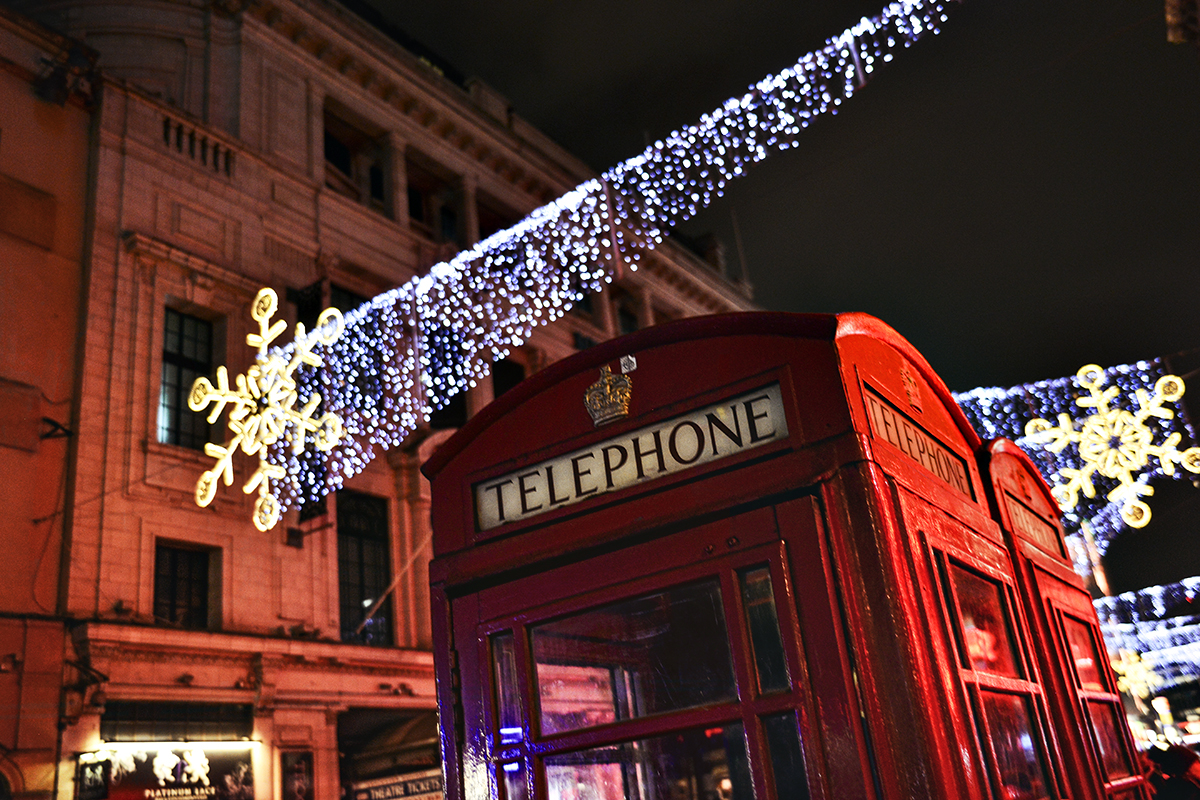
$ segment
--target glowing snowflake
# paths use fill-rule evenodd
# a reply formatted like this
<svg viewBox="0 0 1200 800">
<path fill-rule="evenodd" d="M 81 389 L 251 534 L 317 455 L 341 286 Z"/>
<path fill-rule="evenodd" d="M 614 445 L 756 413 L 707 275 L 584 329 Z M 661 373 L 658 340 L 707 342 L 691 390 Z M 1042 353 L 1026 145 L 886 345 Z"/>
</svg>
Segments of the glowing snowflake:
<svg viewBox="0 0 1200 800">
<path fill-rule="evenodd" d="M 1120 391 L 1116 385 L 1102 390 L 1106 375 L 1097 365 L 1086 365 L 1077 372 L 1078 382 L 1090 395 L 1076 399 L 1077 406 L 1094 409 L 1093 413 L 1079 422 L 1066 413 L 1059 413 L 1057 427 L 1044 419 L 1033 419 L 1026 425 L 1025 432 L 1031 442 L 1044 445 L 1046 450 L 1057 454 L 1072 443 L 1076 444 L 1082 468 L 1062 467 L 1053 478 L 1055 483 L 1052 493 L 1062 509 L 1068 512 L 1077 505 L 1081 491 L 1086 498 L 1096 497 L 1095 476 L 1116 480 L 1119 484 L 1106 495 L 1109 501 L 1122 503 L 1121 516 L 1130 527 L 1143 528 L 1151 519 L 1151 509 L 1139 498 L 1151 496 L 1154 490 L 1143 471 L 1154 457 L 1165 475 L 1173 476 L 1177 464 L 1194 473 L 1200 473 L 1200 447 L 1177 450 L 1183 434 L 1172 432 L 1159 444 L 1154 443 L 1155 431 L 1146 423 L 1152 416 L 1168 421 L 1176 415 L 1163 404 L 1177 401 L 1185 392 L 1184 380 L 1172 375 L 1163 376 L 1155 383 L 1153 397 L 1140 387 L 1133 395 L 1138 410 L 1132 411 L 1110 405 Z"/>
<path fill-rule="evenodd" d="M 1143 661 L 1140 654 L 1124 649 L 1119 651 L 1118 658 L 1111 661 L 1111 665 L 1118 678 L 1118 690 L 1140 700 L 1148 698 L 1164 681 L 1147 662 Z"/>
<path fill-rule="evenodd" d="M 217 368 L 217 385 L 202 377 L 195 381 L 188 399 L 189 407 L 198 412 L 213 404 L 207 420 L 214 423 L 224 409 L 229 406 L 228 428 L 234 437 L 224 446 L 208 442 L 204 453 L 217 460 L 212 469 L 204 472 L 196 484 L 195 499 L 201 508 L 210 504 L 216 493 L 218 477 L 229 487 L 233 479 L 232 455 L 239 447 L 246 455 L 259 455 L 259 465 L 242 489 L 247 494 L 259 489 L 253 516 L 254 525 L 263 532 L 272 529 L 283 511 L 278 498 L 271 490 L 270 481 L 286 476 L 284 467 L 268 462 L 268 449 L 282 439 L 290 442 L 294 453 L 302 453 L 311 432 L 317 451 L 329 452 L 345 434 L 341 419 L 331 411 L 314 420 L 313 415 L 321 403 L 320 393 L 314 393 L 301 407 L 294 372 L 303 364 L 320 367 L 322 359 L 311 352 L 316 343 L 331 344 L 341 335 L 345 322 L 337 308 L 327 308 L 318 318 L 316 335 L 307 338 L 303 324 L 297 323 L 290 360 L 278 351 L 268 354 L 268 347 L 288 327 L 283 320 L 270 323 L 279 306 L 276 292 L 265 287 L 257 294 L 250 314 L 259 324 L 260 332 L 246 335 L 247 344 L 258 349 L 257 362 L 235 380 L 236 389 L 230 389 L 226 367 Z"/>
</svg>

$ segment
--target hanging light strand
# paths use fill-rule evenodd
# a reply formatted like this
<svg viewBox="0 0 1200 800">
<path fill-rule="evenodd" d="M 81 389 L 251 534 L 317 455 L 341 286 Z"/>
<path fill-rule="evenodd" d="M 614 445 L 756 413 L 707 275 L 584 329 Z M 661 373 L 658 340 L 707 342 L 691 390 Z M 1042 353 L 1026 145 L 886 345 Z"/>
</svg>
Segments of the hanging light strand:
<svg viewBox="0 0 1200 800">
<path fill-rule="evenodd" d="M 330 454 L 295 453 L 276 445 L 268 457 L 288 471 L 277 487 L 284 508 L 318 500 L 366 467 L 377 449 L 396 446 L 433 412 L 489 374 L 491 364 L 525 342 L 536 328 L 558 319 L 585 294 L 597 291 L 612 280 L 616 259 L 633 271 L 644 254 L 662 242 L 665 232 L 720 197 L 728 182 L 768 155 L 794 146 L 800 133 L 818 116 L 835 113 L 879 65 L 927 34 L 937 33 L 952 0 L 904 0 L 889 4 L 878 17 L 864 19 L 776 76 L 769 76 L 688 127 L 675 132 L 634 157 L 537 210 L 511 228 L 501 231 L 400 287 L 379 296 L 345 316 L 345 332 L 335 344 L 313 346 L 325 365 L 301 375 L 301 381 L 321 394 L 326 409 L 342 417 L 346 439 Z"/>
</svg>

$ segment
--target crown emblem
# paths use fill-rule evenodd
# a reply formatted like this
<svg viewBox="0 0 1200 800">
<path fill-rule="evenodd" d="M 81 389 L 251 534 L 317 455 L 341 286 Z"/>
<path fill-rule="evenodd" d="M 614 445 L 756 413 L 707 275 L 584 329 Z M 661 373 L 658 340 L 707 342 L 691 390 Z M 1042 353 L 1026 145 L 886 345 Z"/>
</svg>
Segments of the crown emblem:
<svg viewBox="0 0 1200 800">
<path fill-rule="evenodd" d="M 907 365 L 903 365 L 900 370 L 900 375 L 908 401 L 911 407 L 918 412 L 922 412 L 922 405 L 921 388 L 909 370 Z"/>
<path fill-rule="evenodd" d="M 608 365 L 603 365 L 600 371 L 600 377 L 596 382 L 589 386 L 585 395 L 585 406 L 596 427 L 609 423 L 621 418 L 628 416 L 631 396 L 631 379 L 626 375 L 613 375 Z"/>
</svg>

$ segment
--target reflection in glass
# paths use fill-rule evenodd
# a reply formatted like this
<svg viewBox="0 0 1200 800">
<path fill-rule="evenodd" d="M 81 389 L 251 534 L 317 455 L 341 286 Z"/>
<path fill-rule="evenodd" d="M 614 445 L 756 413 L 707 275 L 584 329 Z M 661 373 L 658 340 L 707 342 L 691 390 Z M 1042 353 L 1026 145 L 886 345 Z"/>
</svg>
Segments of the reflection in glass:
<svg viewBox="0 0 1200 800">
<path fill-rule="evenodd" d="M 1095 640 L 1086 624 L 1075 618 L 1064 615 L 1063 619 L 1071 656 L 1081 689 L 1089 691 L 1105 691 L 1099 666 L 1099 659 Z"/>
<path fill-rule="evenodd" d="M 502 763 L 500 772 L 501 782 L 504 787 L 504 800 L 526 800 L 530 797 L 525 767 L 523 762 Z"/>
<path fill-rule="evenodd" d="M 1110 782 L 1118 778 L 1132 775 L 1132 770 L 1126 756 L 1126 752 L 1117 725 L 1124 724 L 1123 715 L 1118 713 L 1118 706 L 1108 702 L 1088 702 L 1087 706 L 1105 774 L 1105 779 Z"/>
<path fill-rule="evenodd" d="M 808 800 L 809 795 L 797 720 L 795 712 L 791 711 L 763 717 L 762 722 L 770 755 L 777 800 Z"/>
<path fill-rule="evenodd" d="M 736 688 L 718 580 L 683 586 L 594 609 L 531 628 L 542 734 L 551 734 L 736 698 Z"/>
<path fill-rule="evenodd" d="M 492 635 L 492 648 L 496 688 L 497 719 L 501 743 L 514 743 L 524 739 L 524 717 L 519 682 L 517 677 L 514 634 L 510 631 Z"/>
<path fill-rule="evenodd" d="M 958 598 L 961 628 L 967 659 L 972 669 L 1013 677 L 1021 677 L 1011 639 L 1007 613 L 1000 585 L 952 563 L 950 570 Z"/>
<path fill-rule="evenodd" d="M 757 671 L 760 693 L 766 693 L 788 690 L 790 684 L 769 569 L 763 566 L 743 571 L 740 575 L 743 600 Z"/>
<path fill-rule="evenodd" d="M 722 727 L 689 730 L 665 736 L 547 757 L 545 761 L 549 800 L 753 800 L 754 795 L 747 762 L 743 727 L 739 722 Z"/>
<path fill-rule="evenodd" d="M 1008 800 L 1034 800 L 1050 797 L 1046 771 L 1032 725 L 1028 699 L 1024 696 L 985 691 L 981 695 L 988 737 L 996 759 L 996 767 L 1002 789 L 1001 795 Z"/>
</svg>

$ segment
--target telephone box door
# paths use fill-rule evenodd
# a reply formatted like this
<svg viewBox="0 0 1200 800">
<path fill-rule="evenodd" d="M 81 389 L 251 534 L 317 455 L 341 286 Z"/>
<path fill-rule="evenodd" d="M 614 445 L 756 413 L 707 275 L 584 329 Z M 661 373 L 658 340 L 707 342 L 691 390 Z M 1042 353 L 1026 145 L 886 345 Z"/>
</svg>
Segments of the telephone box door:
<svg viewBox="0 0 1200 800">
<path fill-rule="evenodd" d="M 843 681 L 836 642 L 815 640 L 831 629 L 823 581 L 810 603 L 793 595 L 792 564 L 799 561 L 820 564 L 820 555 L 803 551 L 819 545 L 812 501 L 803 498 L 780 515 L 770 506 L 504 584 L 454 602 L 468 747 L 485 754 L 490 771 L 467 777 L 481 796 L 559 800 L 670 797 L 682 781 L 694 789 L 685 796 L 719 798 L 780 798 L 867 797 L 864 763 L 852 764 L 838 778 L 836 794 L 828 794 L 814 750 L 819 748 L 811 718 L 812 687 L 803 652 L 829 645 L 827 675 Z M 472 729 L 471 719 L 484 719 L 482 729 Z M 811 627 L 801 620 L 802 613 L 814 616 Z"/>
</svg>

